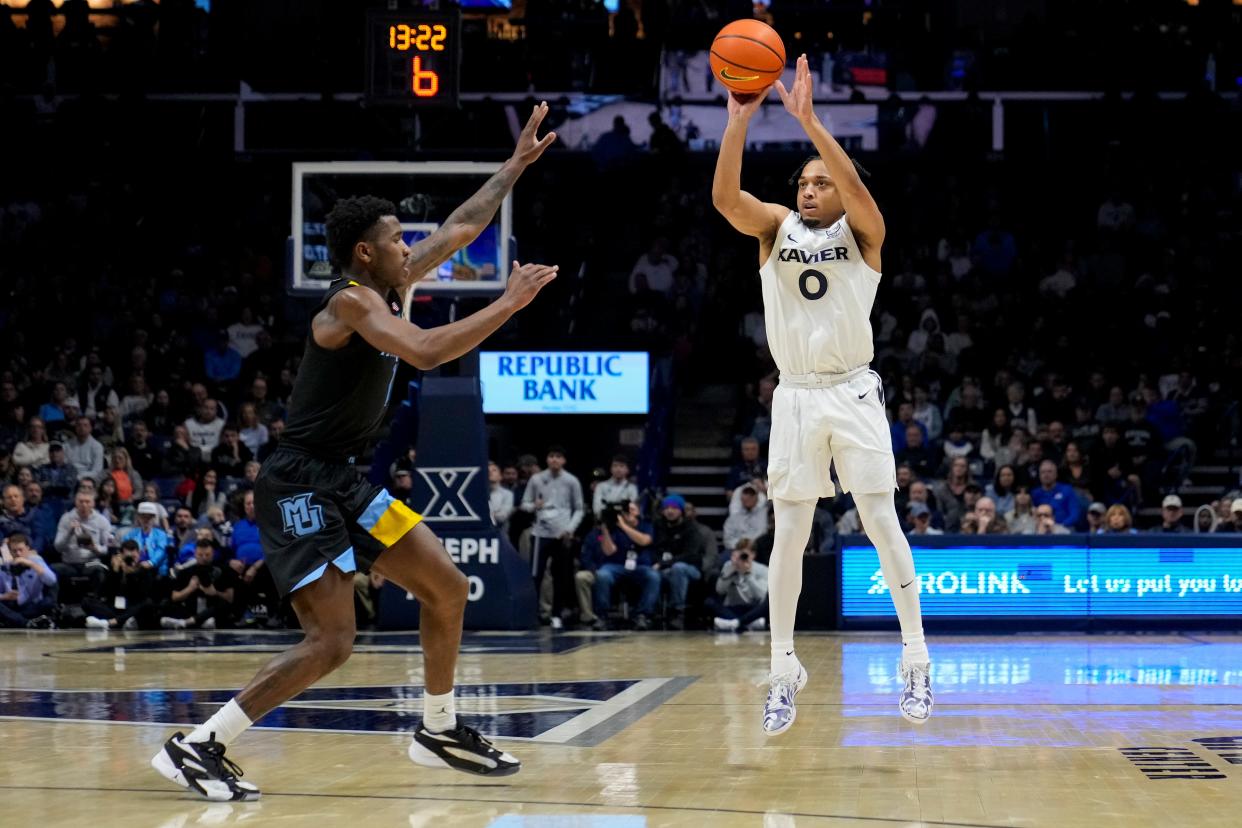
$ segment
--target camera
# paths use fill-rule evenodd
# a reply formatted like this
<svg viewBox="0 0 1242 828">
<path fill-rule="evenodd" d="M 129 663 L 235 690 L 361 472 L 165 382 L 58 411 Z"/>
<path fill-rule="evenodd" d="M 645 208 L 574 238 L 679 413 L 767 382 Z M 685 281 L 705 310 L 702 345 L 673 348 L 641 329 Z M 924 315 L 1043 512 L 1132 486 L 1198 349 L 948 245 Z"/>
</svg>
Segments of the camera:
<svg viewBox="0 0 1242 828">
<path fill-rule="evenodd" d="M 609 529 L 616 528 L 623 515 L 627 514 L 629 504 L 625 501 L 620 501 L 616 502 L 605 502 L 600 519 L 603 526 Z"/>
<path fill-rule="evenodd" d="M 122 553 L 122 560 L 125 565 L 130 566 L 138 565 L 139 557 L 137 553 L 130 552 Z"/>
<path fill-rule="evenodd" d="M 748 552 L 743 552 L 739 553 L 739 560 L 745 562 L 750 562 L 752 555 Z"/>
<path fill-rule="evenodd" d="M 214 569 L 214 566 L 199 566 L 195 567 L 194 576 L 198 578 L 199 583 L 201 587 L 208 587 L 212 585 Z"/>
</svg>

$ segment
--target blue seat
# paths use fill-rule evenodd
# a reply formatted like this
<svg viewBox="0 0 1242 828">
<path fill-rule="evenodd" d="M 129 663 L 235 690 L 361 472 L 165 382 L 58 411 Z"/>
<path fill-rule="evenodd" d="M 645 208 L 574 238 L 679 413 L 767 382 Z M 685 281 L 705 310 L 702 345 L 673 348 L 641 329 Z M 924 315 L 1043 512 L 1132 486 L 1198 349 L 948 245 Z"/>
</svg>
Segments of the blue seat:
<svg viewBox="0 0 1242 828">
<path fill-rule="evenodd" d="M 183 477 L 158 477 L 151 481 L 157 486 L 161 499 L 175 499 L 176 495 L 176 489 L 184 479 Z"/>
</svg>

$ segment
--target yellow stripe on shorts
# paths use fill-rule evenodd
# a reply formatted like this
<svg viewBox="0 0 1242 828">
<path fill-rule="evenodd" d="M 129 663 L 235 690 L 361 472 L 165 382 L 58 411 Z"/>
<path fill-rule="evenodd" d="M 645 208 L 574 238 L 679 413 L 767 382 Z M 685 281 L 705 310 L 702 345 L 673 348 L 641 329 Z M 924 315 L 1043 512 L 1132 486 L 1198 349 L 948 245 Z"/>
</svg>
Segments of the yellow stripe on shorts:
<svg viewBox="0 0 1242 828">
<path fill-rule="evenodd" d="M 368 531 L 375 538 L 389 548 L 416 525 L 423 520 L 422 516 L 412 510 L 402 502 L 394 499 L 373 526 Z"/>
</svg>

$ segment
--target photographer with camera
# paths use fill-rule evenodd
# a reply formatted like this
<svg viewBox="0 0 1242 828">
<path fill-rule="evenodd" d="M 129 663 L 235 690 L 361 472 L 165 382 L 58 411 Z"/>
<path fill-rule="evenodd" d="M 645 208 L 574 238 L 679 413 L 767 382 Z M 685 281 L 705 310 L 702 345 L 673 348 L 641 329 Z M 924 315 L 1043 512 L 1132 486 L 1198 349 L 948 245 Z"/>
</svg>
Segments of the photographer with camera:
<svg viewBox="0 0 1242 828">
<path fill-rule="evenodd" d="M 95 494 L 85 487 L 79 487 L 74 499 L 74 508 L 60 517 L 53 546 L 61 557 L 61 561 L 52 565 L 63 588 L 59 598 L 63 604 L 82 602 L 83 596 L 70 593 L 75 587 L 73 579 L 83 575 L 90 580 L 85 592 L 89 595 L 98 596 L 108 574 L 107 551 L 113 540 L 112 526 L 108 519 L 95 509 Z"/>
<path fill-rule="evenodd" d="M 587 581 L 582 573 L 593 573 L 593 627 L 598 630 L 607 629 L 607 620 L 612 602 L 613 590 L 616 585 L 637 587 L 641 592 L 633 624 L 635 630 L 650 630 L 650 619 L 659 596 L 660 577 L 653 568 L 650 550 L 653 540 L 650 526 L 641 521 L 637 503 L 611 504 L 603 510 L 600 526 L 587 535 L 581 557 L 583 571 L 578 573 L 580 586 Z"/>
<path fill-rule="evenodd" d="M 726 563 L 716 583 L 717 596 L 708 599 L 707 605 L 714 615 L 714 627 L 721 631 L 737 631 L 744 629 L 756 631 L 765 629 L 768 612 L 768 567 L 754 560 L 749 539 L 741 539 L 733 550 L 730 561 Z"/>
<path fill-rule="evenodd" d="M 0 627 L 56 628 L 51 615 L 56 610 L 55 591 L 57 578 L 50 566 L 31 547 L 28 539 L 23 533 L 14 533 L 0 547 Z"/>
<path fill-rule="evenodd" d="M 215 560 L 215 546 L 211 538 L 200 538 L 195 545 L 194 564 L 177 570 L 173 590 L 160 620 L 160 625 L 166 629 L 200 628 L 206 630 L 232 626 L 233 619 L 233 604 L 236 579 L 230 567 L 216 565 Z"/>
<path fill-rule="evenodd" d="M 155 569 L 142 563 L 140 546 L 136 540 L 126 539 L 111 557 L 109 572 L 100 596 L 88 596 L 82 601 L 83 610 L 87 613 L 86 626 L 93 629 L 117 629 L 134 630 L 139 628 L 152 629 L 156 627 L 156 605 L 154 599 L 156 580 Z"/>
<path fill-rule="evenodd" d="M 630 467 L 628 458 L 618 453 L 611 461 L 609 478 L 599 482 L 592 491 L 593 512 L 598 521 L 602 518 L 606 509 L 629 501 L 638 501 L 638 491 L 636 485 L 630 481 Z"/>
</svg>

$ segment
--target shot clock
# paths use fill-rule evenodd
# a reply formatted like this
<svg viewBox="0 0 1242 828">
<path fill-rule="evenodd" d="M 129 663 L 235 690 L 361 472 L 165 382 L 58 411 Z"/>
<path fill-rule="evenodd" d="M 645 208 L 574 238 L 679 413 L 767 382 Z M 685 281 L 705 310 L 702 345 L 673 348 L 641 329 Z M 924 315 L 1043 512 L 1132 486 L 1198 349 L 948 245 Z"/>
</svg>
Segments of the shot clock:
<svg viewBox="0 0 1242 828">
<path fill-rule="evenodd" d="M 368 14 L 366 24 L 366 91 L 368 99 L 383 102 L 408 102 L 418 106 L 457 106 L 458 98 L 461 27 L 459 13 L 415 12 L 375 12 Z"/>
</svg>

